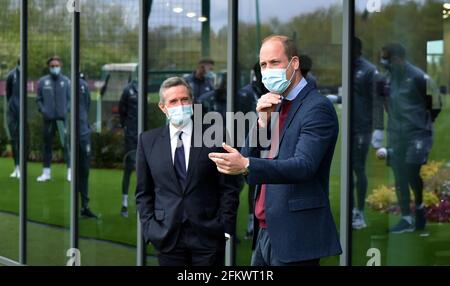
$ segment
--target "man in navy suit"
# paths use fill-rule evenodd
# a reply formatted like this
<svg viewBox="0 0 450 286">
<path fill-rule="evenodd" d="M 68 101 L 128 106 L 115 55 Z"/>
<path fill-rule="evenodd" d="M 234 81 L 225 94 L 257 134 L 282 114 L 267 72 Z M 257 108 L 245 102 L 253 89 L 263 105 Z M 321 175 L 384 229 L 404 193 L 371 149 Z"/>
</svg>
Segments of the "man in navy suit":
<svg viewBox="0 0 450 286">
<path fill-rule="evenodd" d="M 225 152 L 221 147 L 205 147 L 202 141 L 194 140 L 195 135 L 202 135 L 206 128 L 198 121 L 193 120 L 192 92 L 188 83 L 183 78 L 173 77 L 163 82 L 160 91 L 160 108 L 166 115 L 170 124 L 143 133 L 139 137 L 137 156 L 137 179 L 136 202 L 146 243 L 151 242 L 156 250 L 160 266 L 220 266 L 224 265 L 225 233 L 233 235 L 235 231 L 239 189 L 237 177 L 221 174 L 207 156 L 211 152 Z"/>
<path fill-rule="evenodd" d="M 260 64 L 262 71 L 263 83 L 270 92 L 260 98 L 257 105 L 258 121 L 255 127 L 259 132 L 271 125 L 271 147 L 267 157 L 261 156 L 263 150 L 249 136 L 241 154 L 236 150 L 224 144 L 224 148 L 229 152 L 225 154 L 215 153 L 210 154 L 210 159 L 214 161 L 221 172 L 227 174 L 246 174 L 248 183 L 259 185 L 255 206 L 255 232 L 252 265 L 259 266 L 272 266 L 319 265 L 321 257 L 338 255 L 342 252 L 335 224 L 331 212 L 329 198 L 329 185 L 330 167 L 338 134 L 338 120 L 334 109 L 330 101 L 316 90 L 314 85 L 307 83 L 301 73 L 301 64 L 297 50 L 293 41 L 285 36 L 274 35 L 264 39 L 260 52 Z M 278 112 L 278 119 L 274 118 L 271 112 Z"/>
</svg>

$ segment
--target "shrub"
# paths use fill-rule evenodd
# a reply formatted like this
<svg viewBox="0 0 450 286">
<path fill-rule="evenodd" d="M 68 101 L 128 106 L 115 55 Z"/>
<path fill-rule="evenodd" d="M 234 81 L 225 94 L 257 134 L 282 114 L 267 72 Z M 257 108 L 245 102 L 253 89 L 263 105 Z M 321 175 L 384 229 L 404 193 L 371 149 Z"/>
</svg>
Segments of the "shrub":
<svg viewBox="0 0 450 286">
<path fill-rule="evenodd" d="M 375 189 L 374 189 L 372 193 L 368 196 L 367 200 L 366 200 L 370 207 L 371 207 L 376 210 L 383 211 L 381 212 L 386 212 L 393 206 L 397 203 L 397 198 L 395 193 L 395 189 L 392 187 L 388 187 L 384 185 L 382 185 Z"/>
<path fill-rule="evenodd" d="M 122 132 L 108 130 L 104 130 L 100 133 L 94 133 L 91 135 L 92 155 L 92 159 L 91 166 L 97 168 L 117 168 L 122 165 L 123 157 L 123 137 Z"/>
</svg>

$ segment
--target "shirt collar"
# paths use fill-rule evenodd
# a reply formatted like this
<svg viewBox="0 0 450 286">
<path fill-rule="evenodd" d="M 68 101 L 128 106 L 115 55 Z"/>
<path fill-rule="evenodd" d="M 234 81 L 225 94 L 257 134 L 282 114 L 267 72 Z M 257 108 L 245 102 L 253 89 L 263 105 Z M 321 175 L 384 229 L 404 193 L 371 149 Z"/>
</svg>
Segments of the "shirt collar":
<svg viewBox="0 0 450 286">
<path fill-rule="evenodd" d="M 291 101 L 295 99 L 302 90 L 307 84 L 307 82 L 305 78 L 301 78 L 303 79 L 290 91 L 285 99 L 289 101 Z"/>
<path fill-rule="evenodd" d="M 189 136 L 191 136 L 192 132 L 193 126 L 192 120 L 189 120 L 188 124 L 183 127 L 184 128 L 179 129 L 171 124 L 172 123 L 169 123 L 169 127 L 170 137 L 172 140 L 176 135 L 177 137 L 177 133 L 181 130 L 184 133 Z"/>
</svg>

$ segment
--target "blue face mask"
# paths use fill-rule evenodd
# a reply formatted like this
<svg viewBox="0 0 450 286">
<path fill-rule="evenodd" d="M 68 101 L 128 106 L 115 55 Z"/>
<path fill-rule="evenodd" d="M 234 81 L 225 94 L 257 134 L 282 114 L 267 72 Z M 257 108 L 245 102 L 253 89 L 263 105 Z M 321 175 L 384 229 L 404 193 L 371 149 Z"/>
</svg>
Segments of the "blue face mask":
<svg viewBox="0 0 450 286">
<path fill-rule="evenodd" d="M 271 92 L 278 94 L 283 94 L 287 89 L 290 86 L 292 78 L 293 78 L 295 73 L 293 72 L 291 77 L 288 81 L 286 78 L 286 74 L 289 67 L 292 61 L 292 58 L 291 60 L 286 68 L 282 69 L 266 69 L 263 71 L 261 71 L 262 75 L 262 81 L 265 87 Z"/>
<path fill-rule="evenodd" d="M 380 61 L 380 63 L 385 69 L 389 71 L 390 69 L 391 71 L 391 64 L 389 60 L 387 59 L 382 58 Z"/>
<path fill-rule="evenodd" d="M 59 75 L 61 71 L 61 67 L 51 67 L 50 69 L 50 73 L 55 76 Z"/>
<path fill-rule="evenodd" d="M 193 114 L 193 109 L 192 105 L 180 105 L 175 107 L 167 108 L 168 115 L 167 116 L 169 121 L 176 127 L 183 127 L 187 125 Z"/>
<path fill-rule="evenodd" d="M 205 74 L 205 78 L 211 81 L 215 81 L 214 80 L 216 76 L 214 72 L 213 71 L 209 71 Z"/>
</svg>

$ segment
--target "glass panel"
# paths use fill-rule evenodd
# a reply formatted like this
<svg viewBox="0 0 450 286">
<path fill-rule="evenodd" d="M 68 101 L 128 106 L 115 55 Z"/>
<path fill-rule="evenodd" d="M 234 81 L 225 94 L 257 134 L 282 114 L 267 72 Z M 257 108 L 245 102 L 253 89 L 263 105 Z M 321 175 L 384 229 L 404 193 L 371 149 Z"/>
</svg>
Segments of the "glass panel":
<svg viewBox="0 0 450 286">
<path fill-rule="evenodd" d="M 80 114 L 80 202 L 79 241 L 82 260 L 82 265 L 136 265 L 136 215 L 134 195 L 135 183 L 134 177 L 127 183 L 122 183 L 123 169 L 130 173 L 134 169 L 135 148 L 132 143 L 136 141 L 137 123 L 137 89 L 133 89 L 132 101 L 127 107 L 127 111 L 136 124 L 135 126 L 127 125 L 126 129 L 122 129 L 126 121 L 120 119 L 120 101 L 122 93 L 128 84 L 135 83 L 137 79 L 138 45 L 138 18 L 139 0 L 120 1 L 100 0 L 81 1 L 81 49 L 80 53 L 82 78 L 81 83 Z M 129 132 L 133 132 L 133 139 L 125 136 Z"/>
<path fill-rule="evenodd" d="M 216 111 L 226 112 L 226 79 L 227 56 L 226 50 L 227 44 L 227 18 L 228 8 L 227 1 L 193 0 L 156 0 L 151 1 L 152 5 L 148 23 L 149 35 L 149 86 L 147 118 L 149 130 L 166 124 L 166 117 L 158 107 L 159 99 L 159 88 L 163 81 L 172 76 L 178 76 L 186 78 L 193 88 L 195 103 L 215 102 Z M 151 255 L 148 260 L 148 265 L 154 265 L 159 264 L 154 256 L 154 249 L 150 246 L 147 252 Z M 212 59 L 214 63 L 208 61 L 199 64 L 200 59 Z M 221 97 L 216 101 L 212 98 Z M 213 70 L 215 73 L 206 73 Z"/>
<path fill-rule="evenodd" d="M 27 262 L 31 265 L 65 265 L 68 258 L 65 253 L 69 249 L 70 185 L 68 175 L 69 157 L 69 122 L 70 82 L 71 16 L 66 7 L 67 1 L 34 0 L 29 2 L 28 14 L 29 18 L 28 34 L 29 38 L 28 61 L 28 122 L 30 133 L 29 141 L 28 190 L 27 213 L 28 213 Z"/>
<path fill-rule="evenodd" d="M 18 56 L 20 52 L 20 12 L 18 0 L 9 0 L 2 4 L 2 8 L 0 12 L 0 105 L 0 186 L 1 191 L 0 200 L 0 232 L 2 235 L 0 242 L 0 255 L 14 260 L 18 260 L 19 221 L 18 217 L 19 209 L 19 172 L 18 168 L 19 150 L 19 98 L 20 74 L 17 69 L 18 67 Z"/>
<path fill-rule="evenodd" d="M 239 72 L 239 86 L 242 94 L 246 94 L 245 89 L 251 89 L 257 98 L 266 93 L 261 85 L 260 79 L 258 67 L 253 68 L 259 61 L 259 52 L 261 41 L 266 37 L 272 34 L 281 34 L 291 37 L 296 44 L 301 54 L 300 59 L 302 72 L 309 68 L 310 70 L 306 78 L 307 82 L 316 82 L 318 90 L 325 96 L 333 98 L 340 94 L 341 83 L 342 21 L 343 1 L 283 1 L 282 6 L 278 1 L 262 0 L 254 1 L 239 1 L 239 38 L 238 42 Z M 252 211 L 252 204 L 247 203 L 252 200 L 253 195 L 246 191 L 241 193 L 241 199 L 238 226 L 239 237 L 244 238 L 238 246 L 238 265 L 249 265 L 251 256 L 251 236 L 245 234 L 251 230 L 248 216 Z M 330 188 L 329 197 L 335 222 L 339 224 L 340 184 L 340 138 L 338 140 L 331 168 Z M 322 265 L 338 265 L 338 256 L 320 260 Z M 237 105 L 235 110 L 244 110 L 248 108 L 244 105 Z M 335 108 L 340 119 L 340 104 Z M 235 98 L 235 102 L 239 102 L 239 98 Z"/>
<path fill-rule="evenodd" d="M 355 195 L 352 242 L 352 260 L 355 265 L 377 264 L 386 265 L 446 265 L 450 264 L 449 183 L 450 178 L 449 151 L 448 108 L 445 104 L 449 83 L 449 66 L 450 4 L 440 1 L 358 1 L 355 13 L 355 30 L 362 46 L 355 39 L 354 86 L 352 113 L 352 165 L 355 177 L 354 190 Z"/>
</svg>

